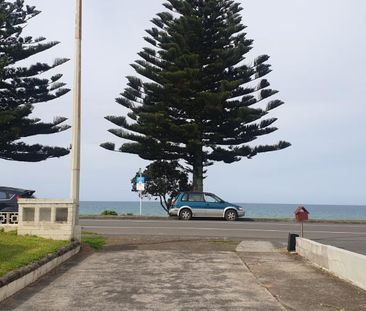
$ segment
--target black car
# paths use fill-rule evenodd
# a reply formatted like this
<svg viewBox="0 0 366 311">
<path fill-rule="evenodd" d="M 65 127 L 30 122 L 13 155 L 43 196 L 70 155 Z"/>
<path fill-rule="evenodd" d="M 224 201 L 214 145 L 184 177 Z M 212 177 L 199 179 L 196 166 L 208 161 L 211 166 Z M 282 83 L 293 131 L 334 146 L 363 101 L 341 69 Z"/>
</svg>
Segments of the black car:
<svg viewBox="0 0 366 311">
<path fill-rule="evenodd" d="M 18 205 L 17 200 L 20 198 L 33 198 L 34 190 L 30 190 L 20 189 L 8 187 L 1 187 L 0 185 L 0 212 L 18 212 Z"/>
</svg>

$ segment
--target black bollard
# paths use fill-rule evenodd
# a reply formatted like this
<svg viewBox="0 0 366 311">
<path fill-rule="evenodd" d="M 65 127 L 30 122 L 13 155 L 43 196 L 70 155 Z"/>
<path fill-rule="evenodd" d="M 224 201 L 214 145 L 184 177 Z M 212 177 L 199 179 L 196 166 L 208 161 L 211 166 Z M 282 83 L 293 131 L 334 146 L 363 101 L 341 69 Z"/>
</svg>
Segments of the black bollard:
<svg viewBox="0 0 366 311">
<path fill-rule="evenodd" d="M 299 236 L 298 234 L 289 233 L 288 238 L 288 243 L 287 250 L 290 252 L 296 251 L 296 237 L 300 237 Z"/>
</svg>

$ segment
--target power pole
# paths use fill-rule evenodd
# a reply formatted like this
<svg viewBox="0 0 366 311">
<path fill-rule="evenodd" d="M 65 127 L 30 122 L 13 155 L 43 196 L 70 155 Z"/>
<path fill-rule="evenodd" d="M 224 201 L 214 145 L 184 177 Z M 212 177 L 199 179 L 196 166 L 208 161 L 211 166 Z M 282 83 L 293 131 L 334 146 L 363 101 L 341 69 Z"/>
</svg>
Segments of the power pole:
<svg viewBox="0 0 366 311">
<path fill-rule="evenodd" d="M 75 66 L 73 106 L 72 140 L 72 149 L 71 153 L 72 157 L 71 197 L 74 207 L 73 224 L 75 228 L 79 225 L 79 216 L 80 194 L 80 161 L 81 139 L 81 53 L 82 31 L 82 0 L 76 0 L 75 32 Z M 74 230 L 74 238 L 80 240 L 80 234 L 79 230 Z"/>
</svg>

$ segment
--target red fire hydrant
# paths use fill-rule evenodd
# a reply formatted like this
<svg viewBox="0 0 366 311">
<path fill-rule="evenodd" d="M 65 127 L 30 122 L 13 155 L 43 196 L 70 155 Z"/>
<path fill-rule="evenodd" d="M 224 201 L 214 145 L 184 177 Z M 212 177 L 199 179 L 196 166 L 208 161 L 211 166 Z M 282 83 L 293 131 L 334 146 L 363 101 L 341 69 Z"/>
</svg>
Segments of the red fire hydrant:
<svg viewBox="0 0 366 311">
<path fill-rule="evenodd" d="M 301 237 L 305 236 L 304 235 L 304 231 L 303 228 L 304 221 L 307 221 L 308 219 L 308 215 L 310 214 L 308 210 L 303 206 L 299 206 L 295 211 L 295 219 L 300 222 L 301 222 Z"/>
</svg>

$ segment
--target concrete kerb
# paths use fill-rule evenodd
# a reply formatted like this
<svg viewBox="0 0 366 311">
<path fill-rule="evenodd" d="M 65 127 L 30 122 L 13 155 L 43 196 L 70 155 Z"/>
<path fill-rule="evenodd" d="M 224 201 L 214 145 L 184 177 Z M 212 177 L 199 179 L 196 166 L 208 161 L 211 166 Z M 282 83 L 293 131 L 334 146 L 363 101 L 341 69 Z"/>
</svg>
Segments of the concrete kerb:
<svg viewBox="0 0 366 311">
<path fill-rule="evenodd" d="M 81 247 L 79 242 L 73 242 L 56 253 L 48 256 L 42 259 L 38 262 L 27 266 L 13 272 L 9 273 L 3 277 L 0 278 L 0 302 L 4 300 L 13 295 L 27 286 L 36 281 L 41 277 L 61 264 L 79 252 Z"/>
<path fill-rule="evenodd" d="M 323 244 L 299 237 L 300 238 L 296 238 L 296 250 L 298 254 L 304 257 L 314 264 L 322 268 L 340 278 L 350 282 L 366 291 L 366 256 L 345 250 L 332 246 Z"/>
</svg>

